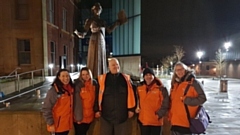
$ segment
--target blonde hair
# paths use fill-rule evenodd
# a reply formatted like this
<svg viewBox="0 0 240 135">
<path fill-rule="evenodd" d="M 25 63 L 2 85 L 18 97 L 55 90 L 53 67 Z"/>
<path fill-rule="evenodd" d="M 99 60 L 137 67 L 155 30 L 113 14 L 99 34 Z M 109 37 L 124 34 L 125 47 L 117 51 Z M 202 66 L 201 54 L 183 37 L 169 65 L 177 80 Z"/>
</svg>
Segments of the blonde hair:
<svg viewBox="0 0 240 135">
<path fill-rule="evenodd" d="M 183 63 L 179 61 L 179 62 L 176 63 L 174 67 L 174 71 L 171 82 L 171 86 L 173 89 L 173 86 L 176 80 L 179 79 L 181 79 L 177 76 L 176 72 L 176 68 L 177 66 L 181 66 L 185 71 L 185 75 L 187 72 L 190 72 L 190 69 L 187 67 L 188 66 Z"/>
<path fill-rule="evenodd" d="M 82 71 L 87 71 L 90 77 L 91 83 L 93 82 L 93 78 L 91 70 L 87 67 L 83 67 L 80 71 L 80 73 L 78 79 L 82 82 L 84 83 L 84 80 L 82 78 Z"/>
</svg>

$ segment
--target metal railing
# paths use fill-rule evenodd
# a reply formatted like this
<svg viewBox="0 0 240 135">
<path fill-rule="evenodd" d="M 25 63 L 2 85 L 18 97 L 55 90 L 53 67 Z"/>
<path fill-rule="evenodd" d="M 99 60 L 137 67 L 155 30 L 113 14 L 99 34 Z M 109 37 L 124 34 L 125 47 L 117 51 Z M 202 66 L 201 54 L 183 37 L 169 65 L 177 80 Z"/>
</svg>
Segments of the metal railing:
<svg viewBox="0 0 240 135">
<path fill-rule="evenodd" d="M 24 83 L 24 86 L 22 87 L 26 87 L 33 86 L 37 83 L 39 82 L 37 82 L 35 83 L 34 79 L 39 78 L 37 79 L 41 78 L 42 80 L 40 81 L 44 81 L 45 79 L 44 69 L 37 69 L 39 70 L 35 70 L 22 73 L 8 76 L 4 76 L 0 77 L 0 91 L 2 91 L 2 83 L 11 82 L 15 81 L 15 91 L 21 92 L 20 91 L 21 87 L 20 86 L 21 83 L 23 83 L 23 81 L 28 82 L 29 80 L 29 83 Z"/>
<path fill-rule="evenodd" d="M 40 89 L 51 85 L 52 82 L 51 81 L 46 83 L 45 83 L 41 86 L 38 87 L 34 87 L 26 91 L 20 92 L 20 88 L 18 91 L 19 93 L 12 96 L 6 97 L 8 98 L 0 99 L 0 103 L 6 104 L 5 103 L 10 100 L 18 97 L 31 92 L 33 91 L 40 90 Z M 30 81 L 32 85 L 34 85 L 33 81 L 35 80 L 33 80 L 34 76 L 34 72 L 38 72 L 40 71 L 42 72 L 42 76 L 45 80 L 44 72 L 44 69 L 38 69 L 40 70 L 36 70 L 23 73 L 17 75 L 17 79 L 15 80 L 18 82 L 18 86 L 21 80 L 22 76 L 29 74 L 31 74 L 31 81 Z M 73 72 L 75 73 L 70 73 L 72 79 L 77 79 L 79 75 L 79 72 Z"/>
<path fill-rule="evenodd" d="M 30 79 L 30 84 L 29 86 L 34 86 L 35 82 L 34 84 L 34 76 L 35 78 L 34 73 L 35 73 L 40 71 L 42 76 L 40 77 L 42 77 L 42 81 L 44 81 L 45 76 L 44 71 L 44 69 L 37 69 L 39 70 L 35 70 L 31 71 L 22 73 L 17 75 L 17 89 L 15 90 L 20 91 L 20 87 L 19 86 L 21 79 Z M 30 74 L 30 78 L 29 77 Z"/>
<path fill-rule="evenodd" d="M 0 104 L 1 103 L 5 104 L 6 102 L 7 101 L 8 101 L 15 98 L 19 97 L 23 95 L 31 92 L 34 91 L 38 90 L 42 88 L 50 85 L 51 84 L 46 84 L 41 86 L 40 86 L 27 91 L 17 94 L 7 98 L 0 100 Z"/>
<path fill-rule="evenodd" d="M 22 68 L 18 67 L 16 69 L 11 72 L 8 76 L 11 76 L 14 72 L 16 76 L 17 74 L 17 70 Z"/>
</svg>

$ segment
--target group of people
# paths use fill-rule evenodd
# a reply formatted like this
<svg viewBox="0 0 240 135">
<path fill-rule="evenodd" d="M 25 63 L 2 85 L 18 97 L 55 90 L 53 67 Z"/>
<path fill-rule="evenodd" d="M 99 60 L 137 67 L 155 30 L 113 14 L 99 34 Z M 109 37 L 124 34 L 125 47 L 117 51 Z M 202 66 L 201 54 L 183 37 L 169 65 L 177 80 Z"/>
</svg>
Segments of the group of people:
<svg viewBox="0 0 240 135">
<path fill-rule="evenodd" d="M 198 106 L 203 104 L 206 100 L 206 96 L 200 83 L 196 79 L 194 75 L 185 64 L 179 62 L 175 64 L 174 71 L 171 83 L 170 95 L 161 80 L 155 76 L 154 71 L 150 68 L 144 69 L 143 74 L 144 80 L 137 85 L 138 86 L 133 85 L 129 76 L 120 72 L 120 66 L 118 61 L 116 58 L 112 58 L 109 62 L 109 72 L 105 74 L 99 75 L 97 79 L 93 79 L 90 69 L 86 67 L 82 68 L 80 72 L 79 78 L 73 81 L 71 79 L 68 70 L 64 69 L 59 70 L 53 83 L 51 88 L 48 92 L 42 108 L 43 114 L 47 124 L 47 130 L 56 135 L 67 135 L 74 125 L 75 135 L 86 135 L 90 125 L 94 119 L 98 119 L 100 123 L 100 135 L 126 135 L 131 134 L 131 127 L 129 124 L 128 119 L 136 115 L 138 118 L 138 124 L 140 128 L 141 135 L 160 135 L 163 124 L 163 118 L 167 117 L 171 124 L 171 135 L 192 135 L 189 126 L 190 126 L 184 106 L 186 103 L 191 117 L 195 117 Z M 185 88 L 190 85 L 188 92 L 184 94 Z"/>
</svg>

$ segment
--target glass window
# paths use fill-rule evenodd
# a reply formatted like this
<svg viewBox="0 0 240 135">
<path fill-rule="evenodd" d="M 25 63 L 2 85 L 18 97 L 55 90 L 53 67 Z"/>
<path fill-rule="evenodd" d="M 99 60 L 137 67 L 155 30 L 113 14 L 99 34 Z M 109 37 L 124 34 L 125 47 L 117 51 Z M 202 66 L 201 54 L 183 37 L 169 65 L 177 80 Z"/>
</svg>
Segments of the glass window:
<svg viewBox="0 0 240 135">
<path fill-rule="evenodd" d="M 50 56 L 51 56 L 50 60 L 52 60 L 49 62 L 55 64 L 56 53 L 54 52 L 56 52 L 55 49 L 56 51 L 55 47 L 55 43 L 54 42 L 50 42 Z"/>
<path fill-rule="evenodd" d="M 66 45 L 64 45 L 64 55 L 67 56 L 68 54 L 68 49 Z"/>
<path fill-rule="evenodd" d="M 49 19 L 48 17 L 49 20 L 48 21 L 53 24 L 54 24 L 54 0 L 49 0 L 49 7 L 48 5 L 49 9 Z"/>
<path fill-rule="evenodd" d="M 63 21 L 62 19 L 63 23 L 63 29 L 66 30 L 67 30 L 67 11 L 64 7 L 63 10 Z"/>
<path fill-rule="evenodd" d="M 16 4 L 16 19 L 19 20 L 28 20 L 29 18 L 29 6 L 27 0 L 15 0 Z"/>
<path fill-rule="evenodd" d="M 209 70 L 210 68 L 210 66 L 208 64 L 206 67 L 206 70 Z"/>
<path fill-rule="evenodd" d="M 17 40 L 18 52 L 18 63 L 19 65 L 24 64 L 31 64 L 31 52 L 30 41 L 29 39 L 25 39 L 21 40 L 19 39 Z"/>
</svg>

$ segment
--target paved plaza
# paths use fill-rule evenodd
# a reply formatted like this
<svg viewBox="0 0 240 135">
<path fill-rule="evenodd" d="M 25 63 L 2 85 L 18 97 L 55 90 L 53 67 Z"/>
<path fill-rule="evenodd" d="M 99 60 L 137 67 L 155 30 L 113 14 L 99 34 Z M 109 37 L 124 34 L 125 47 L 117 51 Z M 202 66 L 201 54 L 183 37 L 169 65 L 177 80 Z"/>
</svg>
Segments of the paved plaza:
<svg viewBox="0 0 240 135">
<path fill-rule="evenodd" d="M 207 96 L 207 101 L 204 105 L 206 109 L 209 113 L 212 122 L 209 126 L 206 132 L 206 135 L 240 135 L 240 80 L 238 79 L 227 79 L 228 81 L 228 92 L 219 92 L 220 87 L 219 89 L 220 83 L 219 85 L 219 80 L 214 80 L 211 78 L 201 78 L 197 79 L 201 82 L 204 81 L 204 89 Z M 49 84 L 53 81 L 53 77 L 47 77 L 45 84 L 44 82 L 45 87 L 41 88 L 41 96 L 37 96 L 35 91 L 32 92 L 28 94 L 22 96 L 10 101 L 11 105 L 7 108 L 1 104 L 0 106 L 0 110 L 8 110 L 12 111 L 19 110 L 40 110 L 42 105 L 42 102 L 46 95 L 47 90 L 50 88 Z M 169 90 L 170 84 L 170 79 L 162 79 L 163 83 L 168 87 Z M 72 78 L 77 78 L 78 75 L 76 75 Z"/>
<path fill-rule="evenodd" d="M 207 98 L 207 100 L 204 106 L 208 112 L 211 118 L 212 123 L 209 126 L 206 132 L 206 135 L 240 135 L 240 80 L 238 79 L 227 79 L 228 81 L 228 92 L 219 92 L 220 90 L 220 81 L 215 79 L 214 81 L 212 78 L 201 78 L 197 79 L 201 82 L 204 81 L 204 85 L 203 85 Z M 162 79 L 165 84 L 169 89 L 170 86 L 170 80 L 168 79 Z"/>
</svg>

